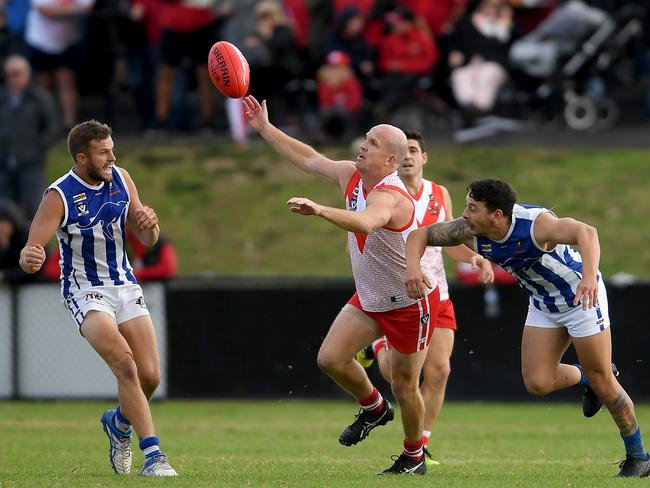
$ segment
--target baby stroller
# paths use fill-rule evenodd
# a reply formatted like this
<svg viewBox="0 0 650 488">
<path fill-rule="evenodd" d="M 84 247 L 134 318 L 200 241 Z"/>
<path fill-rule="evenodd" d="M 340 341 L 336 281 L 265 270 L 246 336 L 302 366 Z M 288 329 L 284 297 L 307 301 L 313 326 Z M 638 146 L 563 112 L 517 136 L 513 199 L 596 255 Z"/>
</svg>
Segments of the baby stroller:
<svg viewBox="0 0 650 488">
<path fill-rule="evenodd" d="M 643 26 L 641 20 L 645 11 L 640 7 L 631 5 L 622 8 L 613 16 L 603 10 L 589 6 L 580 0 L 572 0 L 559 7 L 533 31 L 514 43 L 510 51 L 510 61 L 520 84 L 529 95 L 530 105 L 539 106 L 548 118 L 562 116 L 567 125 L 575 130 L 605 129 L 613 126 L 618 118 L 618 107 L 616 102 L 607 96 L 607 81 L 612 81 L 614 65 L 622 59 L 626 47 L 631 40 L 642 33 Z"/>
</svg>

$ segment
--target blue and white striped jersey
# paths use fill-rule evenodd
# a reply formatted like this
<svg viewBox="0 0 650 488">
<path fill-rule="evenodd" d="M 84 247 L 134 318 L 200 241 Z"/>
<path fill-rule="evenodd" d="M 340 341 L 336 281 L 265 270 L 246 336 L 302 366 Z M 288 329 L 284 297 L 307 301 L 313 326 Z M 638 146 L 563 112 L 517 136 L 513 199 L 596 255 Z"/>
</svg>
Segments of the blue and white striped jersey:
<svg viewBox="0 0 650 488">
<path fill-rule="evenodd" d="M 516 204 L 514 207 L 511 226 L 505 237 L 498 242 L 482 236 L 475 236 L 474 241 L 476 251 L 486 258 L 498 264 L 515 276 L 520 286 L 528 293 L 532 305 L 541 311 L 555 313 L 567 311 L 572 308 L 576 290 L 582 276 L 582 258 L 578 251 L 568 245 L 560 244 L 550 251 L 543 251 L 535 240 L 533 230 L 533 223 L 540 214 L 551 210 L 537 206 Z M 598 272 L 598 281 L 602 277 Z"/>
<path fill-rule="evenodd" d="M 127 256 L 125 229 L 130 200 L 128 188 L 119 168 L 115 165 L 112 170 L 114 180 L 93 186 L 85 182 L 71 170 L 53 183 L 47 188 L 58 191 L 64 202 L 64 219 L 56 234 L 61 256 L 60 260 L 62 293 L 65 298 L 70 292 L 95 286 L 118 285 L 129 283 L 138 284 Z"/>
</svg>

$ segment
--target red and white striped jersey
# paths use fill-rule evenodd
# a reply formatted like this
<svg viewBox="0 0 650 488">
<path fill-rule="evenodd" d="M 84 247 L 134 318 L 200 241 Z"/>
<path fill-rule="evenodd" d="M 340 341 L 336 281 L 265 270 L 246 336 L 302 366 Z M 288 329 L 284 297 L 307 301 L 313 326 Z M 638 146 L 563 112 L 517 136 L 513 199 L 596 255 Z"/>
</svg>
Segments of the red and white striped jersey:
<svg viewBox="0 0 650 488">
<path fill-rule="evenodd" d="M 405 243 L 409 233 L 419 227 L 415 215 L 415 202 L 396 172 L 391 173 L 375 184 L 368 192 L 364 192 L 362 176 L 357 170 L 352 176 L 345 190 L 345 200 L 347 211 L 363 211 L 366 207 L 366 200 L 369 193 L 377 189 L 389 189 L 399 192 L 413 203 L 414 210 L 409 223 L 399 229 L 384 227 L 368 234 L 348 233 L 348 241 L 354 279 L 362 310 L 373 312 L 383 312 L 409 306 L 419 301 L 407 296 L 404 282 L 406 270 Z M 423 271 L 435 289 L 437 282 L 431 267 L 422 261 Z"/>
<path fill-rule="evenodd" d="M 417 194 L 412 196 L 415 201 L 415 214 L 418 227 L 422 227 L 439 222 L 445 222 L 447 218 L 447 210 L 445 206 L 444 198 L 442 187 L 431 181 L 423 179 L 420 189 Z M 440 293 L 440 301 L 449 299 L 448 287 L 442 254 L 442 247 L 436 246 L 437 247 L 428 246 L 422 259 L 422 263 L 429 267 L 436 277 Z"/>
</svg>

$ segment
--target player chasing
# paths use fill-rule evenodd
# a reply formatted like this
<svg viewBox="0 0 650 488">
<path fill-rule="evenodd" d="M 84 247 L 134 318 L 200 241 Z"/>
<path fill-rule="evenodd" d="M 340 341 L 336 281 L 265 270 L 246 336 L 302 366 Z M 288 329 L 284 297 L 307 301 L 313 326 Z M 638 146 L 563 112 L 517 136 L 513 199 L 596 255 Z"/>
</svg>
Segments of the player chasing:
<svg viewBox="0 0 650 488">
<path fill-rule="evenodd" d="M 420 372 L 433 330 L 430 317 L 438 315 L 439 291 L 435 285 L 418 299 L 408 299 L 404 285 L 406 235 L 417 227 L 415 219 L 415 203 L 395 171 L 407 155 L 407 138 L 397 127 L 384 124 L 370 128 L 355 161 L 334 161 L 322 155 L 309 146 L 285 134 L 269 122 L 265 100 L 260 105 L 254 97 L 248 96 L 243 101 L 247 120 L 275 150 L 305 172 L 316 175 L 339 185 L 346 202 L 346 210 L 320 205 L 306 198 L 291 198 L 287 203 L 294 213 L 318 216 L 347 231 L 356 292 L 335 319 L 318 352 L 318 366 L 344 389 L 358 400 L 361 408 L 354 422 L 343 431 L 339 438 L 340 443 L 347 446 L 355 445 L 365 439 L 371 430 L 393 419 L 394 413 L 390 404 L 371 383 L 365 371 L 354 359 L 357 350 L 385 334 L 393 346 L 391 365 L 392 390 L 401 408 L 404 439 L 402 452 L 382 474 L 423 474 L 427 471 L 423 453 L 422 424 L 424 406 L 418 386 Z M 435 283 L 436 276 L 425 266 L 425 271 L 430 282 Z M 474 256 L 473 264 L 483 259 L 479 256 Z"/>
<path fill-rule="evenodd" d="M 423 366 L 423 381 L 420 388 L 425 407 L 423 419 L 423 451 L 426 457 L 426 463 L 430 465 L 436 464 L 427 448 L 433 427 L 440 413 L 444 400 L 446 386 L 450 371 L 450 360 L 454 343 L 454 334 L 457 327 L 453 304 L 449 296 L 441 247 L 428 247 L 425 252 L 422 261 L 429 264 L 436 276 L 440 295 L 440 303 L 437 316 L 432 318 L 433 331 L 430 343 Z M 428 154 L 425 150 L 422 136 L 418 131 L 404 130 L 408 145 L 406 158 L 398 165 L 398 174 L 415 201 L 415 217 L 420 228 L 433 223 L 453 220 L 451 197 L 445 187 L 423 178 L 423 169 L 428 160 Z M 367 369 L 376 359 L 381 374 L 386 381 L 391 382 L 390 370 L 391 344 L 384 336 L 376 340 L 357 353 L 356 360 Z M 447 253 L 456 261 L 468 262 L 476 253 L 463 245 L 455 247 L 447 247 Z M 481 281 L 485 283 L 493 281 L 493 268 L 487 260 L 480 260 L 481 270 Z"/>
<path fill-rule="evenodd" d="M 570 218 L 557 218 L 550 210 L 540 207 L 516 204 L 516 193 L 506 182 L 494 179 L 474 181 L 469 185 L 463 217 L 447 223 L 436 224 L 411 232 L 406 247 L 407 269 L 405 285 L 410 298 L 417 299 L 425 295 L 433 284 L 421 269 L 420 260 L 427 246 L 453 246 L 463 243 L 512 274 L 529 296 L 529 305 L 521 346 L 523 380 L 528 391 L 535 395 L 544 395 L 554 391 L 576 385 L 588 386 L 607 407 L 620 431 L 627 457 L 620 464 L 619 477 L 644 477 L 650 475 L 650 457 L 644 447 L 632 400 L 618 382 L 611 364 L 611 337 L 606 290 L 599 269 L 600 250 L 596 228 Z M 575 348 L 580 365 L 561 364 L 561 358 L 571 343 Z M 586 413 L 595 414 L 601 405 L 597 400 Z M 571 245 L 579 245 L 580 253 L 574 250 Z"/>
<path fill-rule="evenodd" d="M 101 415 L 101 423 L 109 441 L 109 459 L 116 474 L 130 474 L 132 462 L 131 446 L 132 426 L 139 438 L 139 446 L 146 458 L 140 474 L 144 476 L 178 476 L 160 447 L 160 442 L 155 433 L 149 402 L 160 380 L 160 363 L 153 324 L 143 298 L 142 290 L 134 276 L 126 252 L 125 228 L 128 223 L 138 239 L 145 245 L 153 245 L 159 237 L 158 219 L 154 210 L 140 202 L 135 184 L 126 170 L 116 167 L 111 127 L 92 119 L 73 127 L 68 134 L 67 146 L 75 167 L 48 187 L 32 223 L 27 243 L 21 252 L 20 266 L 27 273 L 38 272 L 45 260 L 44 247 L 56 232 L 61 258 L 61 282 L 63 299 L 80 332 L 111 369 L 117 379 L 119 405 Z"/>
</svg>

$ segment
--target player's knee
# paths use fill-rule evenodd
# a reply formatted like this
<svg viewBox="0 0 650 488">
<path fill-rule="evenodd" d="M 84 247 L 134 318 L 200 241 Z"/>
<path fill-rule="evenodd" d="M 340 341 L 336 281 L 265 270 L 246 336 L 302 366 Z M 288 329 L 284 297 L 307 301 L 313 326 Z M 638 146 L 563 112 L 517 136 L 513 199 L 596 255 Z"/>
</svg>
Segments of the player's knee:
<svg viewBox="0 0 650 488">
<path fill-rule="evenodd" d="M 392 377 L 392 382 L 391 384 L 394 395 L 398 398 L 403 398 L 415 393 L 418 391 L 418 378 L 410 374 L 405 374 L 401 372 L 393 372 Z"/>
<path fill-rule="evenodd" d="M 160 382 L 160 373 L 157 369 L 144 372 L 140 372 L 140 384 L 143 391 L 148 399 L 152 396 L 158 386 Z"/>
<path fill-rule="evenodd" d="M 437 386 L 443 386 L 447 383 L 451 370 L 449 362 L 445 362 L 431 364 L 427 364 L 423 367 L 424 381 L 425 383 Z"/>
<path fill-rule="evenodd" d="M 524 381 L 525 387 L 528 393 L 532 395 L 538 396 L 542 396 L 547 394 L 551 392 L 553 388 L 552 382 L 545 378 L 540 376 L 524 376 Z"/>
<path fill-rule="evenodd" d="M 118 381 L 138 381 L 138 375 L 136 363 L 131 352 L 126 350 L 125 352 L 119 353 L 113 362 L 112 369 Z"/>
<path fill-rule="evenodd" d="M 318 354 L 317 358 L 317 362 L 318 366 L 321 370 L 327 374 L 334 372 L 338 369 L 339 362 L 334 354 L 332 354 L 325 350 L 321 349 Z"/>
<path fill-rule="evenodd" d="M 589 384 L 592 389 L 600 398 L 605 399 L 617 396 L 620 387 L 615 377 L 611 373 L 610 371 L 596 372 L 592 372 L 586 371 Z"/>
</svg>

